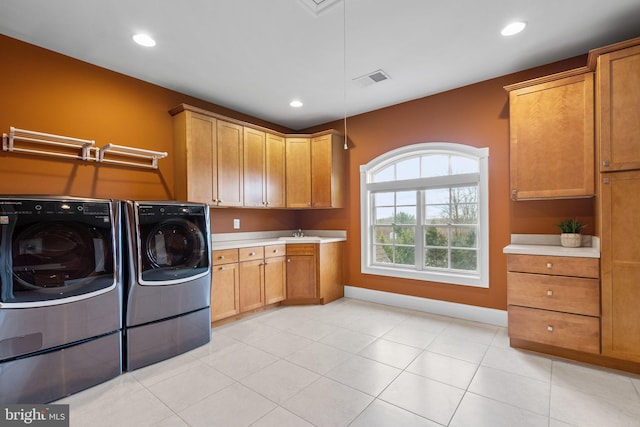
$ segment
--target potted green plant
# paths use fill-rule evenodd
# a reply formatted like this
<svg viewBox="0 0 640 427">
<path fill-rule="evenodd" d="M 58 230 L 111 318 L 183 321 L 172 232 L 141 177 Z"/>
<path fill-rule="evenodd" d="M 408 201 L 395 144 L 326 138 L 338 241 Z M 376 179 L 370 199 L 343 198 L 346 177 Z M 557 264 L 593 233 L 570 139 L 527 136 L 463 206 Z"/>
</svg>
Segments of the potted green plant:
<svg viewBox="0 0 640 427">
<path fill-rule="evenodd" d="M 561 231 L 561 246 L 566 247 L 576 248 L 581 246 L 582 238 L 580 231 L 587 226 L 574 218 L 570 219 L 561 221 L 558 225 Z"/>
</svg>

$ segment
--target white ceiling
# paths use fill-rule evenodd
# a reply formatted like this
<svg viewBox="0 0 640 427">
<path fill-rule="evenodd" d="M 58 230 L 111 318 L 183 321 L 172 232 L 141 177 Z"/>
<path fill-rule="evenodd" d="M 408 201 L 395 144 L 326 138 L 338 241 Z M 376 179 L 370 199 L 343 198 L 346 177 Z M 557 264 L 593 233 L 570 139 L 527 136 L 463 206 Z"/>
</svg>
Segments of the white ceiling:
<svg viewBox="0 0 640 427">
<path fill-rule="evenodd" d="M 350 116 L 585 53 L 591 49 L 640 35 L 640 0 L 355 0 L 337 1 L 317 14 L 308 6 L 313 0 L 0 0 L 0 33 L 94 64 L 245 113 L 296 130 Z M 387 73 L 391 79 L 364 88 L 351 80 L 378 69 Z M 523 33 L 507 38 L 500 35 L 501 28 L 513 20 L 524 20 L 529 24 Z M 130 37 L 137 31 L 147 32 L 157 40 L 156 48 L 144 48 L 134 44 Z M 296 97 L 305 103 L 302 108 L 294 109 L 287 104 Z M 10 58 L 2 57 L 3 67 L 10 66 Z"/>
</svg>

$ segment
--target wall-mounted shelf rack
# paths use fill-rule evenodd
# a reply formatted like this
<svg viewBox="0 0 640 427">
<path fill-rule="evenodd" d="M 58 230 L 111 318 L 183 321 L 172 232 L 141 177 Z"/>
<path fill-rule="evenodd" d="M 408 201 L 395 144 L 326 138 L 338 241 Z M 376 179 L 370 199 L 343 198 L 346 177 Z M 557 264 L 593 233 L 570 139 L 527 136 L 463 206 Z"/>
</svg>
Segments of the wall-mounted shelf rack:
<svg viewBox="0 0 640 427">
<path fill-rule="evenodd" d="M 68 158 L 129 166 L 157 169 L 158 165 L 158 159 L 166 158 L 168 153 L 118 145 L 109 143 L 99 148 L 95 146 L 95 140 L 87 140 L 10 127 L 9 134 L 3 133 L 3 151 Z"/>
</svg>

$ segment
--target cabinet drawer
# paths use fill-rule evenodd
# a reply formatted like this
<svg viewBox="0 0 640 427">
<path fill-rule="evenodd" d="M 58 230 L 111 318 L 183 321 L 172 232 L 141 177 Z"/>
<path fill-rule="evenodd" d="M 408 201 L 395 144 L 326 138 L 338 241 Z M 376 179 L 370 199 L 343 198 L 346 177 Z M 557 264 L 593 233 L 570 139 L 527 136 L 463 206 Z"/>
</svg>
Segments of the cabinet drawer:
<svg viewBox="0 0 640 427">
<path fill-rule="evenodd" d="M 508 288 L 508 304 L 545 309 L 592 316 L 600 316 L 600 295 L 598 279 L 582 278 L 522 273 L 508 272 L 507 280 Z"/>
<path fill-rule="evenodd" d="M 264 259 L 264 246 L 257 246 L 255 247 L 248 247 L 239 249 L 239 262 L 254 260 L 259 259 Z"/>
<path fill-rule="evenodd" d="M 264 257 L 267 258 L 282 256 L 286 255 L 286 245 L 283 244 L 281 245 L 264 246 Z"/>
<path fill-rule="evenodd" d="M 238 249 L 227 249 L 225 250 L 214 250 L 212 253 L 212 261 L 213 265 L 219 265 L 223 264 L 234 263 L 238 261 Z"/>
<path fill-rule="evenodd" d="M 524 307 L 508 306 L 508 327 L 509 337 L 564 348 L 591 353 L 600 353 L 600 322 L 599 318 Z"/>
<path fill-rule="evenodd" d="M 316 252 L 316 244 L 286 244 L 286 255 L 314 255 Z"/>
<path fill-rule="evenodd" d="M 524 255 L 509 254 L 507 258 L 507 267 L 508 271 L 554 275 L 594 278 L 599 278 L 599 259 L 595 258 L 564 257 L 558 256 Z"/>
</svg>

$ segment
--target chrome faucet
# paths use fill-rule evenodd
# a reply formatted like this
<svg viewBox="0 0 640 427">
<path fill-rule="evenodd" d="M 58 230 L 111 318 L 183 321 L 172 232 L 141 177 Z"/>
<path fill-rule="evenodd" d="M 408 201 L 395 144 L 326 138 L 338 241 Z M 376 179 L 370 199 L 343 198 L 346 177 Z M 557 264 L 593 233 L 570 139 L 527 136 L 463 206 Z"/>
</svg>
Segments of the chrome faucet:
<svg viewBox="0 0 640 427">
<path fill-rule="evenodd" d="M 304 237 L 304 234 L 301 229 L 298 229 L 298 231 L 293 233 L 293 237 Z"/>
</svg>

